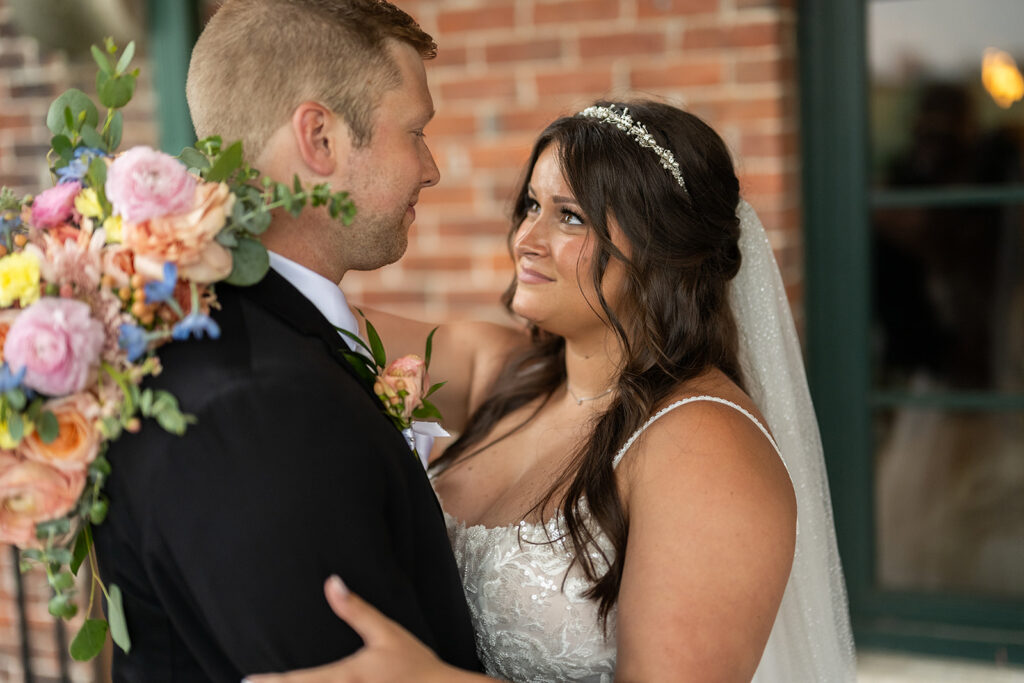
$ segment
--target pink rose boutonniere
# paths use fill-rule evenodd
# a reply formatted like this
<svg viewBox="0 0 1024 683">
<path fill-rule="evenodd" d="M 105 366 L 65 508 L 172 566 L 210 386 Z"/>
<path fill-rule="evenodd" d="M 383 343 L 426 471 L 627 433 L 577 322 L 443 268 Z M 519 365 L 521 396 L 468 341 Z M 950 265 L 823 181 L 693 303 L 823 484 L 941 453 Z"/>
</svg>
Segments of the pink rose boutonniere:
<svg viewBox="0 0 1024 683">
<path fill-rule="evenodd" d="M 338 328 L 340 332 L 355 342 L 366 353 L 346 352 L 346 357 L 359 375 L 373 384 L 373 391 L 383 405 L 383 411 L 402 433 L 414 454 L 426 466 L 433 437 L 450 436 L 437 422 L 425 421 L 429 418 L 442 419 L 441 413 L 433 403 L 428 400 L 445 382 L 430 385 L 427 374 L 432 350 L 432 341 L 436 328 L 428 335 L 423 356 L 412 354 L 400 357 L 388 363 L 384 346 L 374 326 L 363 316 L 366 323 L 368 343 L 345 329 Z"/>
</svg>

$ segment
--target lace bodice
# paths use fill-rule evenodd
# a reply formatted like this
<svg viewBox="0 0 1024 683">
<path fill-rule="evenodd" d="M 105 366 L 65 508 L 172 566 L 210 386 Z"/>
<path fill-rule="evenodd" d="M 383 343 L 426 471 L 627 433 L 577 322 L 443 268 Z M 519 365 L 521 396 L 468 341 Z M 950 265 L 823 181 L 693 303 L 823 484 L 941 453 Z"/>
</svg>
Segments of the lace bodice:
<svg viewBox="0 0 1024 683">
<path fill-rule="evenodd" d="M 467 526 L 445 511 L 449 537 L 460 572 L 476 634 L 478 653 L 488 675 L 505 680 L 536 683 L 576 681 L 588 683 L 610 683 L 614 677 L 616 658 L 615 630 L 616 610 L 610 612 L 606 636 L 598 618 L 596 603 L 581 596 L 589 586 L 578 566 L 570 567 L 571 557 L 568 544 L 559 540 L 562 535 L 560 515 L 543 525 L 524 522 L 503 527 Z M 734 403 L 713 396 L 698 396 L 677 401 L 656 414 L 629 439 L 613 460 L 614 467 L 643 431 L 669 411 L 694 401 L 711 401 L 730 406 L 748 417 L 772 440 L 766 429 L 748 412 Z M 600 548 L 610 560 L 613 555 L 611 544 L 603 534 L 595 533 Z M 593 551 L 596 560 L 601 554 Z"/>
</svg>

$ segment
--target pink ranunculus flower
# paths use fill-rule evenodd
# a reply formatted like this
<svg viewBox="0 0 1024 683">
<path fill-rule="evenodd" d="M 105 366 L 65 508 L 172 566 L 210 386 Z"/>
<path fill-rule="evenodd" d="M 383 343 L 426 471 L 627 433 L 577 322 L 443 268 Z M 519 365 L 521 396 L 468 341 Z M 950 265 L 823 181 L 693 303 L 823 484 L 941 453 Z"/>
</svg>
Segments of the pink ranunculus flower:
<svg viewBox="0 0 1024 683">
<path fill-rule="evenodd" d="M 53 297 L 43 297 L 23 311 L 12 324 L 4 343 L 3 357 L 14 371 L 26 367 L 24 385 L 49 396 L 60 396 L 81 391 L 87 383 L 90 370 L 98 360 L 105 338 L 103 325 L 92 317 L 89 306 L 82 301 Z"/>
<path fill-rule="evenodd" d="M 426 377 L 426 364 L 420 356 L 413 354 L 393 360 L 384 370 L 380 376 L 378 384 L 382 384 L 382 387 L 375 387 L 376 393 L 386 404 L 389 411 L 405 420 L 409 420 L 413 412 L 420 404 L 425 391 Z M 406 396 L 402 397 L 399 392 L 407 392 Z M 397 412 L 400 407 L 401 411 Z"/>
<path fill-rule="evenodd" d="M 184 212 L 191 208 L 197 179 L 189 173 L 183 164 L 171 156 L 145 146 L 137 146 L 118 156 L 109 166 L 105 187 L 106 195 L 112 204 L 114 212 L 128 222 L 136 222 Z"/>
<path fill-rule="evenodd" d="M 59 184 L 42 192 L 36 196 L 32 204 L 31 213 L 32 224 L 41 228 L 54 228 L 63 224 L 74 214 L 74 200 L 82 188 L 82 184 L 76 181 L 67 183 Z"/>
<path fill-rule="evenodd" d="M 73 508 L 83 491 L 87 477 L 86 472 L 63 472 L 47 465 L 29 460 L 23 460 L 4 454 L 0 461 L 0 543 L 9 543 L 24 548 L 40 548 L 43 544 L 36 536 L 36 523 L 61 518 Z"/>
</svg>

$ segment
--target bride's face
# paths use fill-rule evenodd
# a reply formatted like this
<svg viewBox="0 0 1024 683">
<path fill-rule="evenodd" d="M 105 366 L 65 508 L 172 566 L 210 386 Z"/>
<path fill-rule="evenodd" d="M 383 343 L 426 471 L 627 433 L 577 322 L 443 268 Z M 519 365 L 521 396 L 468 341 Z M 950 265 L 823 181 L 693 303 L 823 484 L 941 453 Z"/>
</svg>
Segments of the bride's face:
<svg viewBox="0 0 1024 683">
<path fill-rule="evenodd" d="M 592 279 L 592 264 L 597 244 L 588 220 L 563 177 L 556 148 L 550 145 L 538 158 L 529 180 L 526 216 L 513 237 L 513 254 L 515 259 L 517 286 L 512 305 L 514 311 L 549 332 L 570 338 L 595 332 L 603 334 L 607 327 Z M 617 312 L 617 303 L 624 276 L 623 264 L 613 257 L 606 267 L 602 283 L 602 291 L 612 310 Z M 609 228 L 614 244 L 628 255 L 628 248 L 618 226 L 609 218 Z"/>
</svg>

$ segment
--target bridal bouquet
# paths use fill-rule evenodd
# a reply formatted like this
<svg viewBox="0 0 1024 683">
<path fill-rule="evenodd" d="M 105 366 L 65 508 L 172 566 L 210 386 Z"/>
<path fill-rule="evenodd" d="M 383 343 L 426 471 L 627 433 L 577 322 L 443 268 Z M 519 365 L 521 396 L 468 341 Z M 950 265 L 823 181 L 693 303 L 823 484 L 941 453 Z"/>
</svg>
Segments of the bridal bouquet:
<svg viewBox="0 0 1024 683">
<path fill-rule="evenodd" d="M 103 452 L 124 431 L 138 431 L 145 417 L 180 435 L 194 419 L 182 413 L 173 394 L 140 388 L 144 378 L 160 373 L 159 346 L 194 337 L 218 338 L 220 330 L 208 313 L 217 307 L 216 284 L 252 285 L 268 270 L 268 254 L 255 237 L 266 230 L 276 207 L 298 214 L 306 205 L 325 206 L 333 217 L 349 224 L 355 210 L 345 193 L 332 193 L 326 184 L 305 191 L 297 179 L 289 186 L 265 178 L 243 163 L 241 143 L 224 146 L 219 138 L 205 138 L 176 158 L 143 146 L 117 154 L 122 132 L 122 108 L 131 100 L 138 70 L 128 71 L 135 44 L 121 51 L 108 39 L 104 50 L 94 46 L 98 99 L 106 111 L 102 123 L 95 103 L 80 90 L 67 90 L 52 103 L 46 121 L 53 135 L 48 161 L 57 184 L 34 197 L 18 197 L 7 188 L 0 189 L 0 541 L 21 547 L 22 571 L 41 565 L 53 592 L 48 611 L 65 619 L 76 615 L 74 577 L 87 558 L 95 571 L 91 527 L 104 521 L 109 505 L 102 488 L 111 470 Z M 98 654 L 109 630 L 114 641 L 127 652 L 130 645 L 118 586 L 103 584 L 94 570 L 87 614 L 99 588 L 106 600 L 108 620 L 87 619 L 70 646 L 72 657 L 86 660 Z"/>
</svg>

